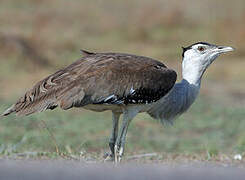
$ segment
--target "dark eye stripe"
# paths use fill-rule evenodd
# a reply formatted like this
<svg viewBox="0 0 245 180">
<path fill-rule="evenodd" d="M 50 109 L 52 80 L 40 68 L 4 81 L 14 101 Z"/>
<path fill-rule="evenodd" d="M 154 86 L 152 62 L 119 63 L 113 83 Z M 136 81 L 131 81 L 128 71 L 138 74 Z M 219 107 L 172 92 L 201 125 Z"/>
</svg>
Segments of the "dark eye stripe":
<svg viewBox="0 0 245 180">
<path fill-rule="evenodd" d="M 198 42 L 196 43 L 195 43 L 187 47 L 182 47 L 183 51 L 182 52 L 182 59 L 184 56 L 184 54 L 187 50 L 192 49 L 193 46 L 198 45 L 212 46 L 213 46 L 213 45 L 206 42 Z"/>
</svg>

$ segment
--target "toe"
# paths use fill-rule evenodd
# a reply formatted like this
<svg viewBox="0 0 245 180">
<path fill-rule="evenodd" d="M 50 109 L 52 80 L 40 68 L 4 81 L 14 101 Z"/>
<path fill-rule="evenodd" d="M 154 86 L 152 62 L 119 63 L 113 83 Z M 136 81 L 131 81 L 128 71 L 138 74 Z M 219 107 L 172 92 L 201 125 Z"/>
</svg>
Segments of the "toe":
<svg viewBox="0 0 245 180">
<path fill-rule="evenodd" d="M 107 156 L 104 156 L 104 161 L 107 162 L 113 162 L 114 160 L 114 154 L 108 153 L 107 152 Z"/>
</svg>

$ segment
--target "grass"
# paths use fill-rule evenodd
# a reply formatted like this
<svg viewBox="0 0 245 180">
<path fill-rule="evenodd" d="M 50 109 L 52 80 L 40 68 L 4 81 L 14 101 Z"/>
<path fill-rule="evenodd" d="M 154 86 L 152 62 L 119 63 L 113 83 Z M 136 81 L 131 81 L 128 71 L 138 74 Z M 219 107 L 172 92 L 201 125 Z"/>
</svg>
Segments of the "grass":
<svg viewBox="0 0 245 180">
<path fill-rule="evenodd" d="M 135 152 L 147 153 L 151 152 L 166 153 L 208 154 L 210 156 L 214 156 L 220 153 L 226 153 L 230 154 L 239 153 L 243 153 L 245 149 L 245 132 L 244 134 L 245 121 L 243 120 L 245 113 L 243 109 L 226 107 L 209 99 L 203 97 L 198 99 L 189 112 L 177 119 L 174 126 L 164 127 L 158 122 L 152 119 L 147 114 L 141 114 L 137 116 L 130 126 L 127 138 L 126 151 L 128 155 L 135 154 Z M 61 152 L 64 153 L 79 155 L 80 152 L 87 152 L 96 154 L 99 156 L 108 150 L 108 139 L 111 127 L 111 115 L 109 112 L 99 113 L 95 113 L 84 110 L 80 110 L 76 109 L 65 112 L 60 110 L 55 110 L 52 112 L 47 112 L 29 116 L 16 118 L 15 116 L 6 117 L 0 121 L 0 140 L 1 144 L 0 153 L 4 155 L 10 155 L 13 153 L 30 152 L 47 153 L 52 155 L 55 151 L 55 146 L 50 135 L 40 120 L 44 120 L 48 127 L 55 137 L 57 143 Z"/>
</svg>

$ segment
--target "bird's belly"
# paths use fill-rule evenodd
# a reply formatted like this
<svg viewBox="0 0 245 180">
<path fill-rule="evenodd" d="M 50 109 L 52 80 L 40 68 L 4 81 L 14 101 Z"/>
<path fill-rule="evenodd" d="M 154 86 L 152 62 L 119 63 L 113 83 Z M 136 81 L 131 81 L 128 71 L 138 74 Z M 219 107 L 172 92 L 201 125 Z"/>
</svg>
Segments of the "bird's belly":
<svg viewBox="0 0 245 180">
<path fill-rule="evenodd" d="M 82 107 L 85 109 L 90 110 L 98 112 L 107 111 L 105 110 L 110 110 L 121 113 L 123 112 L 123 109 L 121 105 L 117 105 L 105 104 L 90 104 Z"/>
<path fill-rule="evenodd" d="M 82 107 L 85 109 L 90 110 L 98 112 L 102 112 L 103 111 L 109 110 L 120 113 L 124 113 L 122 112 L 126 109 L 135 108 L 133 109 L 138 109 L 138 112 L 145 112 L 149 110 L 151 108 L 152 104 L 136 104 L 120 105 L 104 104 L 90 104 Z"/>
</svg>

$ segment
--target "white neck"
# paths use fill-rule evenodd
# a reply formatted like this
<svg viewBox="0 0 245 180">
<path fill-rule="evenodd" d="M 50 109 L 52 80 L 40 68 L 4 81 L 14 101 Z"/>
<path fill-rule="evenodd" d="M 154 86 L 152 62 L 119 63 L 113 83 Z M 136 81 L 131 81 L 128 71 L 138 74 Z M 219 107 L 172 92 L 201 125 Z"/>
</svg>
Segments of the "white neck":
<svg viewBox="0 0 245 180">
<path fill-rule="evenodd" d="M 182 75 L 183 79 L 187 81 L 187 82 L 192 85 L 198 86 L 200 87 L 202 75 L 206 69 L 207 68 L 203 65 L 199 65 L 201 64 L 197 61 L 193 61 L 190 65 L 190 62 L 184 60 L 182 64 Z"/>
</svg>

